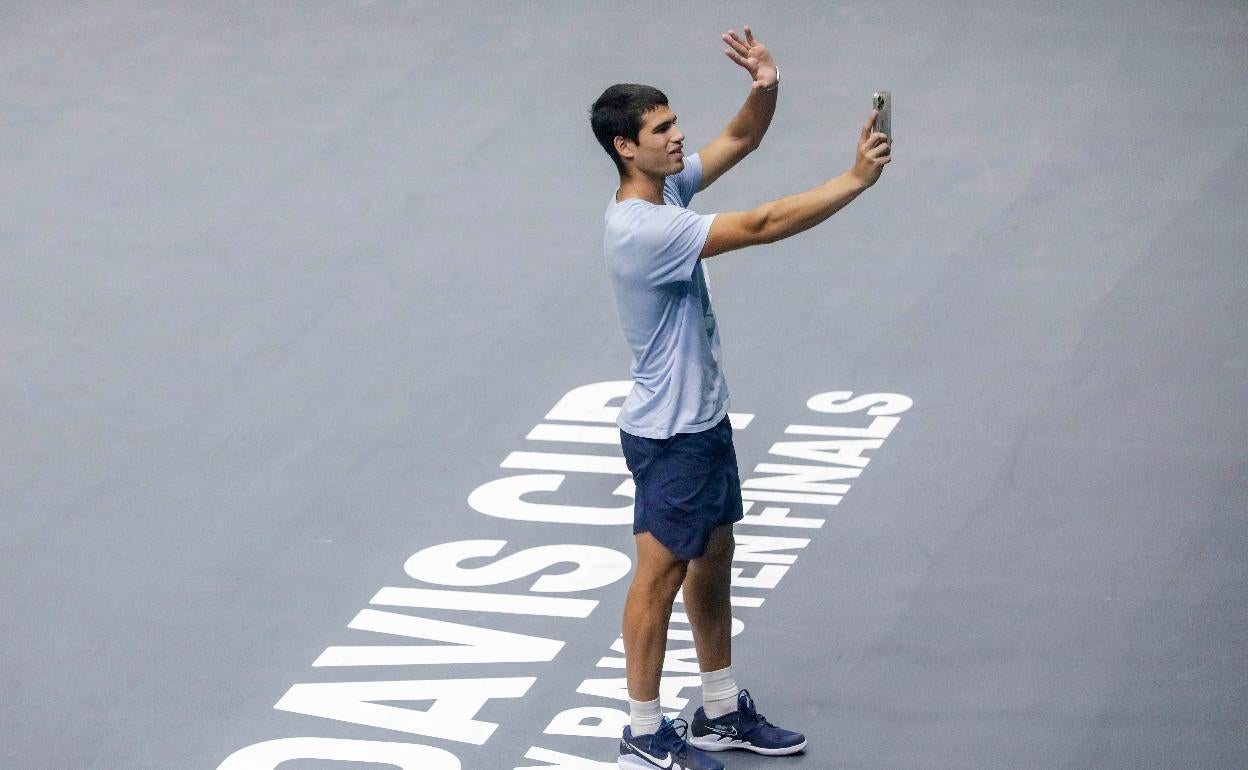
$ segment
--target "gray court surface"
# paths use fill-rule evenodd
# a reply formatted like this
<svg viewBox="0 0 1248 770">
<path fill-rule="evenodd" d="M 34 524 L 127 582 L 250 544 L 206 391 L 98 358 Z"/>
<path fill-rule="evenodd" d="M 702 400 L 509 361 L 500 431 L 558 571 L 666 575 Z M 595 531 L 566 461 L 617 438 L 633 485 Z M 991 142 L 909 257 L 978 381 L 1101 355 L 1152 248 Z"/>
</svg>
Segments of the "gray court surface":
<svg viewBox="0 0 1248 770">
<path fill-rule="evenodd" d="M 893 393 L 910 401 L 837 504 L 789 504 L 788 517 L 824 520 L 820 528 L 741 524 L 738 535 L 792 539 L 742 562 L 734 667 L 770 719 L 807 732 L 811 748 L 797 757 L 725 756 L 729 768 L 1231 768 L 1248 766 L 1248 14 L 1244 2 L 1050 3 L 97 3 L 23 2 L 0 7 L 0 767 L 16 770 L 167 768 L 607 768 L 616 741 L 554 724 L 569 709 L 607 709 L 579 729 L 609 731 L 615 642 L 633 544 L 628 524 L 525 520 L 477 510 L 510 477 L 557 479 L 505 510 L 628 509 L 616 446 L 569 439 L 568 426 L 610 431 L 608 398 L 594 416 L 554 408 L 582 386 L 628 380 L 630 364 L 601 257 L 602 213 L 617 179 L 588 127 L 587 107 L 611 82 L 650 82 L 668 93 L 692 151 L 716 136 L 744 100 L 749 78 L 722 54 L 721 33 L 749 22 L 783 71 L 778 113 L 761 148 L 693 202 L 699 212 L 738 210 L 811 187 L 848 169 L 873 90 L 893 91 L 895 152 L 879 184 L 824 224 L 790 240 L 708 261 L 745 485 L 766 490 L 767 464 L 813 464 L 773 452 L 793 425 L 866 430 L 869 414 L 812 411 L 807 401 L 826 392 Z M 352 648 L 375 664 L 313 665 L 333 648 Z M 693 687 L 674 691 L 687 718 L 700 701 Z M 440 573 L 436 555 L 479 548 Z"/>
</svg>

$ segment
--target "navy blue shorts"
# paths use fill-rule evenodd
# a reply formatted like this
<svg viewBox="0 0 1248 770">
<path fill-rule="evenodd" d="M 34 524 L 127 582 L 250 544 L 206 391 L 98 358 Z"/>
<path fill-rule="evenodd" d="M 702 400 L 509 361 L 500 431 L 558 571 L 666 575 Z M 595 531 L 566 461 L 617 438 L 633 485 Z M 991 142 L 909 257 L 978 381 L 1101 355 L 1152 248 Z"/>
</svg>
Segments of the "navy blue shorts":
<svg viewBox="0 0 1248 770">
<path fill-rule="evenodd" d="M 621 430 L 621 443 L 625 459 L 636 485 L 634 533 L 649 532 L 680 559 L 689 560 L 704 555 L 711 532 L 715 527 L 736 522 L 744 518 L 737 461 L 729 419 L 726 415 L 715 427 L 698 433 L 678 433 L 667 439 L 654 439 L 638 437 Z"/>
</svg>

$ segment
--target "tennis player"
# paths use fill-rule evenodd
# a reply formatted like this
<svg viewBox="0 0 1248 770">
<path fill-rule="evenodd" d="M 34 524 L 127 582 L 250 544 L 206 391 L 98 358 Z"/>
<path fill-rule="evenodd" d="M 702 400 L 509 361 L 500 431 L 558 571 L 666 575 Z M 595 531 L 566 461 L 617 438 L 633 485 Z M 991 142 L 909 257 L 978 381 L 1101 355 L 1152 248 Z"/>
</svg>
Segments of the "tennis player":
<svg viewBox="0 0 1248 770">
<path fill-rule="evenodd" d="M 672 770 L 722 770 L 724 765 L 706 753 L 738 748 L 766 755 L 790 755 L 807 747 L 803 734 L 773 725 L 759 713 L 748 691 L 739 687 L 731 662 L 730 569 L 734 551 L 733 524 L 744 516 L 729 410 L 729 391 L 720 363 L 720 338 L 702 260 L 731 251 L 784 239 L 821 223 L 875 183 L 891 156 L 884 134 L 872 132 L 874 110 L 859 134 L 854 167 L 820 186 L 737 213 L 699 214 L 689 209 L 692 199 L 759 145 L 773 117 L 779 91 L 779 72 L 772 56 L 747 27 L 723 35 L 727 57 L 747 71 L 753 83 L 743 106 L 721 134 L 695 154 L 685 156 L 683 134 L 665 95 L 651 85 L 619 84 L 607 88 L 591 107 L 591 129 L 619 172 L 619 186 L 606 208 L 604 251 L 620 320 L 634 359 L 631 371 L 634 384 L 617 417 L 623 453 L 635 483 L 636 570 L 627 597 L 622 623 L 631 718 L 619 744 L 618 767 Z M 690 723 L 662 716 L 659 689 L 670 617 L 676 595 L 683 588 L 683 603 L 691 624 L 702 682 L 702 703 Z"/>
</svg>

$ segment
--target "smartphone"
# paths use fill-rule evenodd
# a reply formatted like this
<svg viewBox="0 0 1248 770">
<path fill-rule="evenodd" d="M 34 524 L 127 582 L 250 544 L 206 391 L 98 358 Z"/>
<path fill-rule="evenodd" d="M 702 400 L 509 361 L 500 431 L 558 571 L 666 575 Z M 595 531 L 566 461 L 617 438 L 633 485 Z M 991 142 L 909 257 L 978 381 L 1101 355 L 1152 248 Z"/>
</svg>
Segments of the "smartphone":
<svg viewBox="0 0 1248 770">
<path fill-rule="evenodd" d="M 893 135 L 891 129 L 891 91 L 878 91 L 873 94 L 872 101 L 872 108 L 878 111 L 872 131 L 884 133 L 890 146 L 893 142 Z"/>
</svg>

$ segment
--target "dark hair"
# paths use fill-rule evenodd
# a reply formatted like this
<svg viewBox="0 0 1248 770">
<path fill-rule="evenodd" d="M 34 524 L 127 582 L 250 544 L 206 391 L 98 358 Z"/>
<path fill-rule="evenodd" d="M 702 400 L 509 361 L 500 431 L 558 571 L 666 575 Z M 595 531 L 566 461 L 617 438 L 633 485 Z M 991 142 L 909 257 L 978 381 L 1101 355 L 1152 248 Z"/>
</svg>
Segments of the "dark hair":
<svg viewBox="0 0 1248 770">
<path fill-rule="evenodd" d="M 594 103 L 590 111 L 591 125 L 596 138 L 611 158 L 622 175 L 626 168 L 614 147 L 614 139 L 617 135 L 637 143 L 644 113 L 659 107 L 668 105 L 668 98 L 656 88 L 639 84 L 617 84 L 608 87 Z"/>
</svg>

